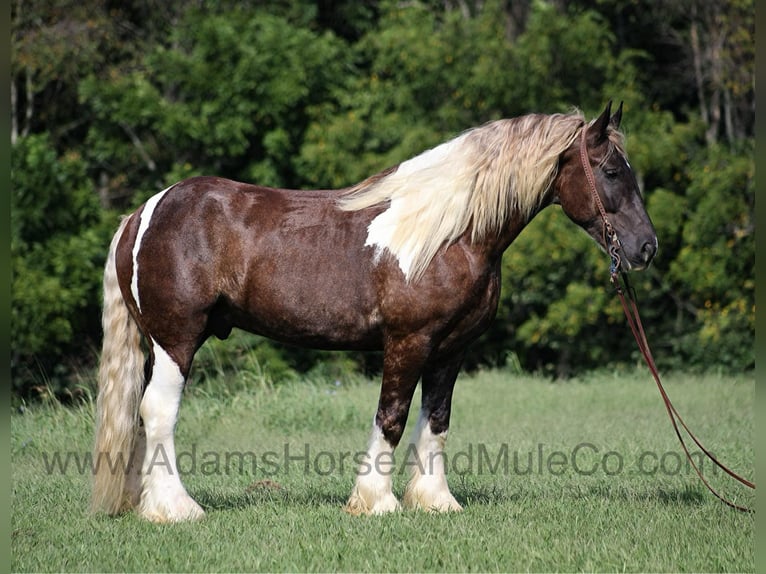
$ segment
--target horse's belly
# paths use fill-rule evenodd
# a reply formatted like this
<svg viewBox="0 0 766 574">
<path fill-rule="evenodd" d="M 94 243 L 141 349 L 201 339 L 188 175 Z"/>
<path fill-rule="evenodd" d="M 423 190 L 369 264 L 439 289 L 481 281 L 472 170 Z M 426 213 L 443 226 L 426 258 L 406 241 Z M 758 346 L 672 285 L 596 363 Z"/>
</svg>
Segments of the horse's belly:
<svg viewBox="0 0 766 574">
<path fill-rule="evenodd" d="M 293 294 L 284 293 L 280 301 L 261 299 L 244 312 L 241 309 L 231 314 L 231 322 L 233 326 L 289 344 L 313 348 L 339 350 L 379 350 L 382 346 L 382 334 L 376 312 L 355 308 L 346 302 L 342 309 L 318 298 L 312 301 L 305 301 Z"/>
</svg>

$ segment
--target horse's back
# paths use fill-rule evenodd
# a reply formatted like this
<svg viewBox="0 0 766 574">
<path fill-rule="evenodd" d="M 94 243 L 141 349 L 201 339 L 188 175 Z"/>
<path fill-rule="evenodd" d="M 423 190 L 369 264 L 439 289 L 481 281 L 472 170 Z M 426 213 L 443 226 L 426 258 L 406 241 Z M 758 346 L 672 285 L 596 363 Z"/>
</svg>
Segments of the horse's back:
<svg viewBox="0 0 766 574">
<path fill-rule="evenodd" d="M 304 191 L 267 188 L 214 177 L 197 177 L 182 181 L 152 198 L 133 214 L 120 243 L 118 270 L 124 292 L 147 329 L 176 339 L 178 329 L 187 329 L 203 339 L 210 334 L 225 336 L 234 326 L 292 343 L 335 348 L 377 346 L 375 289 L 370 279 L 372 261 L 363 253 L 367 223 L 364 214 L 343 212 L 336 207 L 339 191 Z"/>
</svg>

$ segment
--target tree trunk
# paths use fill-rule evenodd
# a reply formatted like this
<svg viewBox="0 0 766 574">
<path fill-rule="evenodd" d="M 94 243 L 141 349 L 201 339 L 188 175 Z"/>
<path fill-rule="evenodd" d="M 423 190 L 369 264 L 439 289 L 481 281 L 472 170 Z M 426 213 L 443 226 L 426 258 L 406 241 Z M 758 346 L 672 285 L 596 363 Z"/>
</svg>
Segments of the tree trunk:
<svg viewBox="0 0 766 574">
<path fill-rule="evenodd" d="M 18 136 L 17 102 L 17 90 L 15 80 L 12 76 L 11 81 L 11 144 L 13 145 L 16 143 Z"/>
<path fill-rule="evenodd" d="M 705 126 L 709 126 L 709 114 L 704 87 L 705 83 L 703 74 L 702 59 L 698 28 L 696 18 L 696 8 L 692 13 L 692 20 L 690 30 L 690 40 L 693 58 L 694 72 L 701 118 Z"/>
</svg>

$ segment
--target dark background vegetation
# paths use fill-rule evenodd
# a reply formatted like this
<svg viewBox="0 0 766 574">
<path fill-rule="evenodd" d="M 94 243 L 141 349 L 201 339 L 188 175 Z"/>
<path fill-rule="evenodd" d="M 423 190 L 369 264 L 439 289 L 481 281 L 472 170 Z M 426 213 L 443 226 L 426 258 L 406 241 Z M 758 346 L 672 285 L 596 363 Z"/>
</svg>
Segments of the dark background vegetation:
<svg viewBox="0 0 766 574">
<path fill-rule="evenodd" d="M 576 107 L 595 117 L 609 99 L 626 102 L 623 120 L 628 152 L 659 235 L 660 251 L 652 268 L 633 277 L 657 360 L 663 368 L 740 371 L 754 366 L 754 0 L 704 1 L 561 0 L 317 1 L 12 0 L 11 137 L 12 374 L 14 395 L 71 397 L 90 390 L 100 344 L 101 274 L 109 241 L 120 216 L 181 177 L 209 173 L 274 186 L 317 188 L 346 186 L 488 120 L 534 112 L 566 112 Z M 630 364 L 639 360 L 608 282 L 606 257 L 554 207 L 539 215 L 505 255 L 501 309 L 489 332 L 472 347 L 467 366 L 502 365 L 564 377 L 592 368 Z M 260 367 L 276 380 L 314 369 L 334 373 L 376 368 L 376 358 L 284 348 L 256 337 L 237 335 L 233 342 L 208 344 L 201 353 L 197 374 Z"/>
</svg>

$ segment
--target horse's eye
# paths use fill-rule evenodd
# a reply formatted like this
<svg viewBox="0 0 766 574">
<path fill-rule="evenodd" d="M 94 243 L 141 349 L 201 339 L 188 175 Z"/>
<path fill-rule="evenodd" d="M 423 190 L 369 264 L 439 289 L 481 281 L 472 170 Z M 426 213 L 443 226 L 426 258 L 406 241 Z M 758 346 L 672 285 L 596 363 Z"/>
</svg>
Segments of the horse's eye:
<svg viewBox="0 0 766 574">
<path fill-rule="evenodd" d="M 613 168 L 611 169 L 605 169 L 604 172 L 607 178 L 609 179 L 613 179 L 617 178 L 618 174 L 618 170 Z"/>
</svg>

